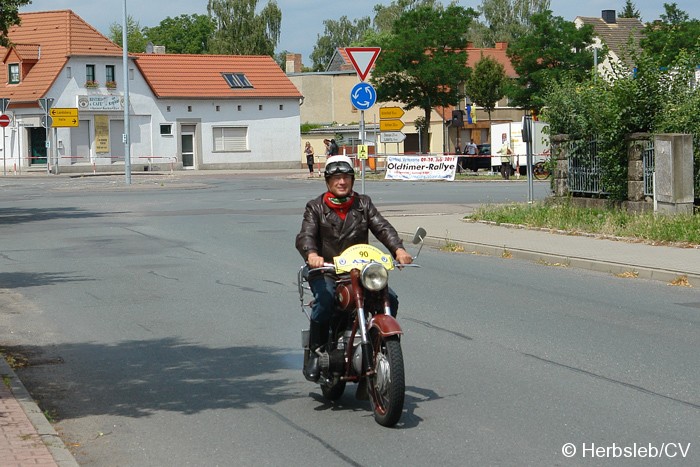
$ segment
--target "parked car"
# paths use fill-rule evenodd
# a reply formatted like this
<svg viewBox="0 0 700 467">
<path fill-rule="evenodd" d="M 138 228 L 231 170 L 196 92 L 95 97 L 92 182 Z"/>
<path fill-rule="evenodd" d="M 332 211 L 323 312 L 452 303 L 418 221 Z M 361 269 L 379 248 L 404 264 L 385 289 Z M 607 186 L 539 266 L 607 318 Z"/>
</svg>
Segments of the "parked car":
<svg viewBox="0 0 700 467">
<path fill-rule="evenodd" d="M 484 169 L 491 170 L 491 146 L 488 144 L 481 144 L 477 145 L 477 156 L 463 156 L 459 157 L 459 163 L 462 170 L 469 170 L 476 172 L 480 169 Z"/>
</svg>

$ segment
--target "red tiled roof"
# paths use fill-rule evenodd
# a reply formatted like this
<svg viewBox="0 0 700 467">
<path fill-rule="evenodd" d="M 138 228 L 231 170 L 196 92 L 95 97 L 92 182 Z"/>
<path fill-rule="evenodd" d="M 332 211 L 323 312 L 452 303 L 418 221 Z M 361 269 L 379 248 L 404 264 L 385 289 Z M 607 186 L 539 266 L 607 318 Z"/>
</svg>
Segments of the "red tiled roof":
<svg viewBox="0 0 700 467">
<path fill-rule="evenodd" d="M 489 57 L 500 63 L 504 67 L 506 76 L 509 78 L 516 78 L 518 75 L 514 69 L 510 60 L 506 52 L 508 43 L 500 42 L 496 44 L 495 48 L 483 48 L 467 47 L 466 51 L 468 55 L 467 60 L 467 66 L 473 69 L 477 62 L 483 57 Z"/>
<path fill-rule="evenodd" d="M 302 98 L 301 94 L 274 60 L 269 56 L 192 55 L 166 54 L 137 54 L 136 63 L 155 95 L 160 98 L 254 98 L 269 97 Z M 244 88 L 232 89 L 223 77 L 221 73 L 244 73 L 254 88 Z"/>
<path fill-rule="evenodd" d="M 122 49 L 108 39 L 70 10 L 52 11 L 20 14 L 21 24 L 11 27 L 7 35 L 14 45 L 10 49 L 0 48 L 0 54 L 5 62 L 13 51 L 20 60 L 36 62 L 18 84 L 8 85 L 6 65 L 0 72 L 0 91 L 4 97 L 9 97 L 14 104 L 34 101 L 45 96 L 48 90 L 71 56 L 122 56 Z"/>
</svg>

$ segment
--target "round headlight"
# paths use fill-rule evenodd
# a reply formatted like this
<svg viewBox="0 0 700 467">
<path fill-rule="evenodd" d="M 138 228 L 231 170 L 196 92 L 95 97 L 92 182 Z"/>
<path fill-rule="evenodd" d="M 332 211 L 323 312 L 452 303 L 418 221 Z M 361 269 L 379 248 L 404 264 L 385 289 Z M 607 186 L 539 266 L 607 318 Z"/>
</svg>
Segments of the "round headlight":
<svg viewBox="0 0 700 467">
<path fill-rule="evenodd" d="M 378 263 L 371 263 L 363 268 L 361 275 L 361 280 L 364 287 L 371 291 L 378 291 L 386 287 L 388 280 L 388 272 L 385 267 Z"/>
</svg>

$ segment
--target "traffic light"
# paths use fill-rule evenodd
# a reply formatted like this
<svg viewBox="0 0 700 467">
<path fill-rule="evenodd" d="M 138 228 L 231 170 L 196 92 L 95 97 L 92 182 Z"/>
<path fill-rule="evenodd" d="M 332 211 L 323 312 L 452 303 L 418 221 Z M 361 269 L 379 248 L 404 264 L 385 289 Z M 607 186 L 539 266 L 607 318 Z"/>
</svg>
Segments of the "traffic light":
<svg viewBox="0 0 700 467">
<path fill-rule="evenodd" d="M 452 113 L 452 124 L 453 126 L 462 127 L 463 125 L 463 111 L 461 110 L 453 110 Z"/>
</svg>

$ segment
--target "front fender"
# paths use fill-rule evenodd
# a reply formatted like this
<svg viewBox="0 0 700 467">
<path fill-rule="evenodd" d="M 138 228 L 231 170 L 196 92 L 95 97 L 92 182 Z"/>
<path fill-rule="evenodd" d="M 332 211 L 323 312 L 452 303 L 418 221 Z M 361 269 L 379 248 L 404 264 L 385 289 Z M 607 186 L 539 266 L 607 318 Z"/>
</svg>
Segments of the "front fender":
<svg viewBox="0 0 700 467">
<path fill-rule="evenodd" d="M 373 316 L 368 324 L 369 329 L 376 328 L 381 335 L 385 337 L 395 335 L 399 335 L 403 334 L 401 327 L 395 318 L 389 315 L 383 314 Z"/>
</svg>

